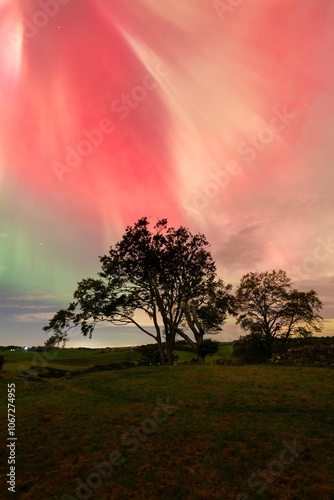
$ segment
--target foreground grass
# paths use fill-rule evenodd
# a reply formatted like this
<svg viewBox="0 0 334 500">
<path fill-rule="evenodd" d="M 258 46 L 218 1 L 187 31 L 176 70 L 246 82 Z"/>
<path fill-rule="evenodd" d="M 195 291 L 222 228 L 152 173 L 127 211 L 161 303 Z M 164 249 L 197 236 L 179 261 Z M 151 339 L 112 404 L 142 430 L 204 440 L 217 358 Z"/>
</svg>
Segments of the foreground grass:
<svg viewBox="0 0 334 500">
<path fill-rule="evenodd" d="M 179 365 L 174 367 L 144 367 L 112 372 L 86 374 L 73 379 L 25 383 L 16 379 L 17 457 L 17 492 L 20 499 L 46 499 L 75 498 L 76 477 L 86 483 L 94 469 L 93 464 L 107 461 L 113 450 L 118 450 L 125 462 L 115 468 L 109 478 L 104 478 L 89 498 L 112 499 L 235 499 L 258 498 L 261 491 L 261 499 L 333 499 L 334 483 L 334 455 L 333 426 L 334 420 L 333 371 L 327 369 L 268 366 Z M 5 397 L 8 380 L 2 380 L 1 419 L 6 419 Z M 142 426 L 151 434 L 140 433 L 140 440 L 129 434 L 122 441 L 122 436 Z M 283 441 L 298 448 L 293 452 L 286 452 L 282 463 Z M 7 449 L 1 445 L 1 466 L 7 462 Z M 150 427 L 153 417 L 159 420 L 156 428 Z M 2 477 L 8 472 L 4 466 Z M 164 407 L 167 397 L 170 402 Z"/>
</svg>

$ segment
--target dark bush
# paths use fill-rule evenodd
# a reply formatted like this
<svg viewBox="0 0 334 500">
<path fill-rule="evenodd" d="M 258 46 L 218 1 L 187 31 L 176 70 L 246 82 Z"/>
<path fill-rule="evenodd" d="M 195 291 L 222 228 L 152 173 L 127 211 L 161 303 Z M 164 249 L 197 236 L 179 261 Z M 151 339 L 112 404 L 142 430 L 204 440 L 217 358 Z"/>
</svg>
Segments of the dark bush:
<svg viewBox="0 0 334 500">
<path fill-rule="evenodd" d="M 233 356 L 237 357 L 242 363 L 259 364 L 267 363 L 269 360 L 268 354 L 265 347 L 265 343 L 260 335 L 250 334 L 239 338 L 238 340 L 233 342 Z M 278 355 L 285 354 L 290 349 L 295 348 L 299 348 L 307 346 L 327 346 L 334 345 L 334 337 L 310 337 L 306 338 L 298 337 L 292 337 L 286 342 L 282 339 L 273 339 L 272 348 L 273 355 Z"/>
<path fill-rule="evenodd" d="M 156 366 L 161 365 L 161 359 L 159 350 L 156 344 L 150 344 L 146 345 L 143 345 L 136 348 L 136 351 L 142 355 L 138 363 L 139 366 Z M 172 360 L 176 361 L 179 359 L 179 355 L 174 355 Z M 164 353 L 164 358 L 165 364 L 168 364 L 167 357 L 166 353 Z"/>
<path fill-rule="evenodd" d="M 203 360 L 204 361 L 206 356 L 213 356 L 213 355 L 218 353 L 219 349 L 219 342 L 211 339 L 205 339 L 200 345 L 198 351 L 199 355 Z"/>
<path fill-rule="evenodd" d="M 239 339 L 233 342 L 233 351 L 232 356 L 237 358 L 244 363 L 257 364 L 262 364 L 268 362 L 268 356 L 263 343 L 262 339 L 257 336 L 253 334 L 251 335 L 241 336 Z"/>
<path fill-rule="evenodd" d="M 191 352 L 191 348 L 189 344 L 186 341 L 182 340 L 183 341 L 179 340 L 175 342 L 174 346 L 175 350 L 177 350 Z"/>
</svg>

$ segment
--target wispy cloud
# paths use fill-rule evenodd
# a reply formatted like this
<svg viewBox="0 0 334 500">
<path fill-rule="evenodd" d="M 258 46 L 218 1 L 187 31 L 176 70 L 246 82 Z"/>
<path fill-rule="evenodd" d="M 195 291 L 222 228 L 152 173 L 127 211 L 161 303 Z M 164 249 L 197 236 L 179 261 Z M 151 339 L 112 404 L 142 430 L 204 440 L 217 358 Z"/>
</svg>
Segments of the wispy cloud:
<svg viewBox="0 0 334 500">
<path fill-rule="evenodd" d="M 22 314 L 16 314 L 11 316 L 11 318 L 15 321 L 19 323 L 32 323 L 47 322 L 53 317 L 56 312 L 56 311 L 52 312 L 38 312 Z"/>
</svg>

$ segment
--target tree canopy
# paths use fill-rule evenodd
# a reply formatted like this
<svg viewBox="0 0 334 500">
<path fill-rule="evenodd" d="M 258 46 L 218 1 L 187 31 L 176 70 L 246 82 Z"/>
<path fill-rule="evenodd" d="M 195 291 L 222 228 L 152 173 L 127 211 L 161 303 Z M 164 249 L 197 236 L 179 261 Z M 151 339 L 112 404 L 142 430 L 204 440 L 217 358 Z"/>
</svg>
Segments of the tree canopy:
<svg viewBox="0 0 334 500">
<path fill-rule="evenodd" d="M 79 325 L 83 334 L 91 336 L 97 323 L 107 321 L 115 325 L 134 324 L 157 342 L 162 365 L 166 354 L 168 363 L 173 364 L 173 353 L 176 335 L 180 336 L 189 343 L 194 352 L 200 355 L 199 347 L 205 334 L 219 332 L 232 305 L 231 285 L 225 285 L 223 281 L 217 278 L 215 263 L 208 249 L 209 244 L 204 235 L 191 233 L 188 229 L 182 226 L 178 228 L 168 227 L 167 219 L 162 219 L 156 223 L 151 232 L 149 220 L 145 216 L 132 226 L 128 226 L 122 238 L 115 246 L 111 247 L 108 255 L 100 257 L 102 271 L 96 279 L 90 278 L 82 280 L 74 294 L 74 300 L 66 310 L 59 311 L 44 329 L 47 331 L 52 330 L 58 335 L 66 337 L 69 329 Z M 135 311 L 143 311 L 152 323 L 154 332 L 139 324 L 135 318 Z M 194 334 L 194 340 L 187 334 L 188 329 Z M 166 353 L 162 342 L 165 341 Z"/>
<path fill-rule="evenodd" d="M 311 336 L 320 331 L 322 318 L 319 314 L 322 304 L 315 291 L 301 292 L 292 288 L 292 284 L 285 271 L 279 270 L 268 272 L 252 272 L 244 275 L 236 292 L 237 321 L 246 332 L 253 337 L 252 344 L 260 345 L 268 360 L 272 354 L 275 342 L 278 340 L 285 344 L 291 336 Z"/>
</svg>

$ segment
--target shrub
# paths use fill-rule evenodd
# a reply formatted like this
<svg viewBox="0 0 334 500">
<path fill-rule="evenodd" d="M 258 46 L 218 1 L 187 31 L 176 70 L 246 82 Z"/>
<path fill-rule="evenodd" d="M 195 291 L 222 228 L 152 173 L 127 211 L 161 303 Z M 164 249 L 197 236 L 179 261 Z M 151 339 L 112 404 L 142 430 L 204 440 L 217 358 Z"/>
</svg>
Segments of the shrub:
<svg viewBox="0 0 334 500">
<path fill-rule="evenodd" d="M 260 336 L 261 335 L 250 334 L 241 337 L 236 341 L 233 342 L 233 356 L 237 357 L 242 363 L 261 364 L 268 362 L 270 358 L 265 348 L 265 344 Z M 299 348 L 309 346 L 327 346 L 334 345 L 334 337 L 310 337 L 306 338 L 291 338 L 286 342 L 281 339 L 273 339 L 272 348 L 273 355 L 282 355 L 292 348 Z"/>
<path fill-rule="evenodd" d="M 198 351 L 199 356 L 205 361 L 205 357 L 208 356 L 213 356 L 213 355 L 218 353 L 219 349 L 219 342 L 211 339 L 205 339 L 200 345 Z"/>
<path fill-rule="evenodd" d="M 156 344 L 149 344 L 147 345 L 143 345 L 136 348 L 137 352 L 141 353 L 142 357 L 140 359 L 138 363 L 139 366 L 144 366 L 161 365 L 161 359 L 159 350 Z M 176 361 L 179 359 L 179 355 L 174 355 L 172 360 Z M 165 352 L 165 364 L 167 364 L 167 356 Z"/>
<path fill-rule="evenodd" d="M 248 334 L 250 335 L 242 336 L 237 340 L 233 342 L 233 351 L 232 356 L 237 357 L 241 361 L 245 363 L 258 364 L 262 364 L 267 362 L 268 358 L 267 353 L 265 349 L 261 338 L 253 334 Z"/>
</svg>

